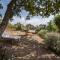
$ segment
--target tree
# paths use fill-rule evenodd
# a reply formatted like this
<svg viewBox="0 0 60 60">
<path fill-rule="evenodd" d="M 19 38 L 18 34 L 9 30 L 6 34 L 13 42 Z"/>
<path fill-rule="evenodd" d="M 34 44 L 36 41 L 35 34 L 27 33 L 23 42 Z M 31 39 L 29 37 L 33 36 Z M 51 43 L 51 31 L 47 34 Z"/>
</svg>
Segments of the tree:
<svg viewBox="0 0 60 60">
<path fill-rule="evenodd" d="M 14 25 L 17 31 L 18 30 L 22 30 L 22 29 L 21 25 L 23 24 L 18 23 Z"/>
<path fill-rule="evenodd" d="M 21 10 L 25 10 L 29 12 L 30 13 L 26 16 L 29 17 L 36 15 L 49 16 L 50 14 L 54 14 L 59 12 L 60 10 L 60 0 L 11 0 L 7 7 L 7 9 L 2 22 L 0 26 L 0 38 L 5 29 L 9 21 L 13 16 L 17 14 L 17 15 L 22 16 L 18 13 L 21 12 Z"/>
<path fill-rule="evenodd" d="M 27 24 L 26 26 L 28 30 L 34 30 L 36 28 L 31 24 Z"/>
<path fill-rule="evenodd" d="M 55 16 L 54 21 L 59 30 L 60 33 L 60 15 L 56 15 L 58 16 Z"/>
</svg>

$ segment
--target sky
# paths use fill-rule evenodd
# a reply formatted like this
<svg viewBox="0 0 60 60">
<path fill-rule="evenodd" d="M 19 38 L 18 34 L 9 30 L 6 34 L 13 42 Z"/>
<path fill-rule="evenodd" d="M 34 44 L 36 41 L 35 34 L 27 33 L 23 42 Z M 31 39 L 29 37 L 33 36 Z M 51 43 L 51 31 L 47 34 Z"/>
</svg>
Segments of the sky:
<svg viewBox="0 0 60 60">
<path fill-rule="evenodd" d="M 54 16 L 52 15 L 47 18 L 43 18 L 40 16 L 35 16 L 31 18 L 29 19 L 31 20 L 26 20 L 25 18 L 27 14 L 27 12 L 23 10 L 22 9 L 22 14 L 21 12 L 22 17 L 21 18 L 16 16 L 13 17 L 13 21 L 10 23 L 15 24 L 18 22 L 19 24 L 19 22 L 23 24 L 31 24 L 35 26 L 38 25 L 43 24 L 47 24 L 47 22 L 50 22 L 48 21 L 53 20 Z M 7 7 L 7 6 L 11 0 L 1 0 L 0 3 L 2 3 L 3 7 L 2 11 L 0 8 L 0 12 L 3 16 L 5 14 Z"/>
</svg>

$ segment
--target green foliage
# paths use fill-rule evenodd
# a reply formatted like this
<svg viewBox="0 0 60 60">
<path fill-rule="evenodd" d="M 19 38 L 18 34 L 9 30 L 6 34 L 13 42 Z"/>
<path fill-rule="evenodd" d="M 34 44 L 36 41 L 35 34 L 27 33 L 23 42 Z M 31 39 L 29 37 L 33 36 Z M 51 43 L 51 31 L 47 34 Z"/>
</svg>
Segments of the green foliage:
<svg viewBox="0 0 60 60">
<path fill-rule="evenodd" d="M 36 31 L 37 34 L 41 29 L 46 29 L 46 25 L 39 25 L 40 26 L 37 26 L 35 31 Z"/>
<path fill-rule="evenodd" d="M 53 23 L 52 27 L 52 31 L 55 32 L 59 31 L 58 30 L 58 26 L 57 28 L 56 24 Z"/>
<path fill-rule="evenodd" d="M 56 15 L 58 16 L 55 16 L 54 21 L 59 30 L 60 33 L 60 15 Z"/>
<path fill-rule="evenodd" d="M 22 9 L 28 11 L 29 13 L 27 17 L 31 16 L 31 15 L 43 15 L 43 16 L 47 16 L 50 15 L 50 13 L 56 13 L 57 11 L 56 12 L 54 11 L 54 8 L 56 10 L 58 9 L 59 10 L 59 7 L 60 7 L 59 3 L 60 1 L 57 1 L 57 2 L 56 1 L 48 0 L 46 1 L 46 0 L 16 0 L 16 2 L 15 5 L 13 6 L 14 9 L 14 14 L 16 14 L 19 15 L 19 12 L 21 12 Z M 52 5 L 52 3 L 54 4 Z M 58 3 L 58 6 L 57 3 Z M 14 7 L 15 6 L 15 8 Z M 58 8 L 56 9 L 56 8 Z M 55 3 L 56 2 L 56 3 Z M 53 7 L 53 8 L 52 8 Z"/>
<path fill-rule="evenodd" d="M 51 49 L 57 53 L 60 53 L 60 34 L 58 33 L 53 32 L 55 33 L 53 33 L 52 31 L 51 33 L 47 33 L 45 37 L 45 43 L 47 46 L 47 47 Z"/>
<path fill-rule="evenodd" d="M 19 23 L 15 24 L 16 31 L 17 30 L 22 30 L 21 24 Z"/>
<path fill-rule="evenodd" d="M 15 29 L 15 26 L 13 24 L 9 23 L 7 27 L 7 28 L 14 29 Z"/>
<path fill-rule="evenodd" d="M 20 11 L 25 10 L 29 12 L 27 18 L 28 18 L 35 15 L 48 16 L 51 14 L 55 14 L 59 12 L 60 6 L 60 0 L 11 0 L 11 4 L 12 3 L 11 5 L 7 5 L 9 6 L 13 5 L 12 6 L 11 8 L 13 9 L 13 13 L 12 11 L 13 15 L 21 16 L 22 15 L 18 12 L 22 12 Z M 1 3 L 0 5 L 1 7 Z"/>
<path fill-rule="evenodd" d="M 60 4 L 60 0 L 53 0 L 55 1 L 51 0 L 16 0 L 16 2 L 14 11 L 15 15 L 17 12 L 18 16 L 20 11 L 21 12 L 22 9 L 28 11 L 29 13 L 27 17 L 31 16 L 32 14 L 32 16 L 36 15 L 49 16 L 50 14 L 54 14 L 59 12 Z"/>
<path fill-rule="evenodd" d="M 35 31 L 37 34 L 41 29 L 37 27 Z"/>
<path fill-rule="evenodd" d="M 29 30 L 27 26 L 22 26 L 22 31 L 28 32 L 28 30 Z"/>
<path fill-rule="evenodd" d="M 34 30 L 36 28 L 31 24 L 27 24 L 26 26 L 28 30 Z"/>
<path fill-rule="evenodd" d="M 44 29 L 42 29 L 37 33 L 40 37 L 45 38 L 45 36 L 48 31 Z"/>
<path fill-rule="evenodd" d="M 37 26 L 35 31 L 40 37 L 44 38 L 46 33 L 49 31 L 46 29 L 46 25 L 40 25 L 38 26 Z"/>
<path fill-rule="evenodd" d="M 47 30 L 50 32 L 52 31 L 57 32 L 58 30 L 57 26 L 56 25 L 53 21 L 50 21 L 47 26 Z"/>
<path fill-rule="evenodd" d="M 20 23 L 18 23 L 13 26 L 15 26 L 15 30 L 20 31 L 28 31 L 27 28 L 27 27 Z"/>
<path fill-rule="evenodd" d="M 47 29 L 50 31 L 52 31 L 52 24 L 51 20 L 48 24 Z"/>
</svg>

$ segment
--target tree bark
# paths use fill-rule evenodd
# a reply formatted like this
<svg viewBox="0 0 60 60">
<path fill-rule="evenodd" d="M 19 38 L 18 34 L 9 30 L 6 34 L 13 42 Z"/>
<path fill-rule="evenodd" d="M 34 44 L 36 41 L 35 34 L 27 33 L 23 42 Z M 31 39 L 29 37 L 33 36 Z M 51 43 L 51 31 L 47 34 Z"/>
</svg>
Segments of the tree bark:
<svg viewBox="0 0 60 60">
<path fill-rule="evenodd" d="M 9 19 L 13 17 L 13 9 L 15 8 L 14 4 L 16 3 L 16 0 L 10 0 L 12 1 L 8 4 L 6 12 L 4 17 L 0 26 L 0 38 L 1 38 L 3 33 L 6 28 L 9 21 Z"/>
</svg>

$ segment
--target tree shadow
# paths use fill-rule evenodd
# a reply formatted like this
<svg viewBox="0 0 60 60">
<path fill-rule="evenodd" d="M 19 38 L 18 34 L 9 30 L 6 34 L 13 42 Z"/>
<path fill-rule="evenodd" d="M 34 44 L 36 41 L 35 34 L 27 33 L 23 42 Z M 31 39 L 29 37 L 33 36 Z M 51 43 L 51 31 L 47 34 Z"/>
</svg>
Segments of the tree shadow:
<svg viewBox="0 0 60 60">
<path fill-rule="evenodd" d="M 60 57 L 51 52 L 50 50 L 48 50 L 45 48 L 45 45 L 41 43 L 39 43 L 36 41 L 31 39 L 31 37 L 30 38 L 27 38 L 27 36 L 21 36 L 19 39 L 15 39 L 16 40 L 12 39 L 7 42 L 7 41 L 5 41 L 5 44 L 3 42 L 2 47 L 1 44 L 0 44 L 1 47 L 0 47 L 1 49 L 0 49 L 0 56 L 2 51 L 3 52 L 2 55 L 3 58 L 7 58 L 5 60 L 11 59 L 12 60 L 13 59 L 13 60 L 53 60 L 54 59 L 54 60 L 60 60 Z M 10 42 L 8 43 L 8 42 Z M 8 39 L 7 39 L 8 40 Z M 13 42 L 12 42 L 13 41 Z M 3 44 L 4 44 L 4 45 Z"/>
</svg>

